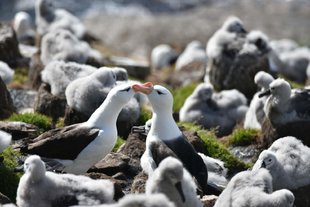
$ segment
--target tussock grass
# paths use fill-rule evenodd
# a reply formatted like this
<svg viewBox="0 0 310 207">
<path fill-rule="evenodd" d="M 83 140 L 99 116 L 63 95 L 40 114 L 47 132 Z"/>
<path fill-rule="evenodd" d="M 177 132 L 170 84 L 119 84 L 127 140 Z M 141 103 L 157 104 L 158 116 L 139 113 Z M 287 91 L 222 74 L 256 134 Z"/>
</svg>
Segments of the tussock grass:
<svg viewBox="0 0 310 207">
<path fill-rule="evenodd" d="M 15 202 L 16 197 L 16 193 L 20 177 L 22 176 L 22 173 L 15 173 L 14 170 L 18 165 L 16 158 L 17 157 L 22 155 L 15 151 L 10 147 L 7 147 L 1 154 L 0 152 L 0 157 L 2 161 L 0 161 L 0 192 L 5 195 L 9 197 L 12 202 Z"/>
<path fill-rule="evenodd" d="M 198 136 L 203 140 L 205 149 L 206 149 L 210 157 L 217 158 L 224 162 L 226 167 L 230 170 L 238 171 L 245 170 L 251 167 L 251 164 L 243 162 L 230 153 L 226 146 L 220 142 L 219 141 L 216 136 L 214 132 L 215 131 L 210 131 L 202 129 L 200 126 L 195 125 L 191 123 L 179 123 L 179 125 L 185 127 L 186 130 L 197 132 Z"/>
<path fill-rule="evenodd" d="M 117 152 L 120 147 L 121 146 L 126 142 L 122 137 L 118 137 L 117 140 L 117 141 L 112 151 L 115 152 Z"/>
<path fill-rule="evenodd" d="M 183 105 L 188 96 L 191 95 L 194 90 L 198 84 L 199 83 L 192 83 L 190 84 L 185 86 L 177 89 L 171 90 L 172 94 L 174 98 L 173 111 L 175 112 L 179 112 L 179 111 Z"/>
<path fill-rule="evenodd" d="M 13 114 L 5 121 L 19 121 L 34 125 L 38 127 L 41 133 L 51 129 L 51 118 L 50 118 L 47 116 L 37 113 L 25 113 L 21 114 Z"/>
<path fill-rule="evenodd" d="M 228 144 L 233 145 L 241 146 L 245 146 L 249 145 L 253 143 L 256 143 L 260 135 L 260 131 L 255 129 L 248 129 L 241 128 L 234 130 L 234 132 L 229 136 L 228 141 L 229 139 Z"/>
</svg>

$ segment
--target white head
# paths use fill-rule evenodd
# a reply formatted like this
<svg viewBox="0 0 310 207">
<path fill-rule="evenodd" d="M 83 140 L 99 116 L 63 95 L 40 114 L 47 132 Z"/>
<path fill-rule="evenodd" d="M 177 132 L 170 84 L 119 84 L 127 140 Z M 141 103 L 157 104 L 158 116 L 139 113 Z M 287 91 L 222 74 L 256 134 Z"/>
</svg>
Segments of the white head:
<svg viewBox="0 0 310 207">
<path fill-rule="evenodd" d="M 22 12 L 17 12 L 14 17 L 14 29 L 17 35 L 17 36 L 21 36 L 26 34 L 30 29 L 31 31 L 31 18 L 29 14 L 25 12 L 21 11 Z"/>
<path fill-rule="evenodd" d="M 265 90 L 267 90 L 268 89 L 271 82 L 275 80 L 274 79 L 269 73 L 262 71 L 258 71 L 260 72 L 257 72 L 254 78 L 254 82 L 261 88 Z"/>
<path fill-rule="evenodd" d="M 173 101 L 173 97 L 170 91 L 166 88 L 160 85 L 157 85 L 153 86 L 153 84 L 149 82 L 146 83 L 141 85 L 137 84 L 133 86 L 136 91 L 139 91 L 147 95 L 148 98 L 153 108 L 154 113 L 168 113 L 172 114 Z"/>
<path fill-rule="evenodd" d="M 243 34 L 241 33 L 246 33 L 246 29 L 245 31 L 243 23 L 238 17 L 232 16 L 231 16 L 227 18 L 222 26 L 222 29 L 228 32 L 234 33 L 238 33 Z"/>
<path fill-rule="evenodd" d="M 283 79 L 279 78 L 275 80 L 269 85 L 269 89 L 268 90 L 264 92 L 259 95 L 261 97 L 266 95 L 270 95 L 271 93 L 271 96 L 275 97 L 280 101 L 285 101 L 290 98 L 291 92 L 291 87 L 288 82 Z"/>
<path fill-rule="evenodd" d="M 46 171 L 44 162 L 43 162 L 39 156 L 35 155 L 32 155 L 26 159 L 24 163 L 24 168 L 25 174 L 29 175 L 29 176 L 33 182 L 37 182 L 41 180 L 45 175 Z"/>
</svg>

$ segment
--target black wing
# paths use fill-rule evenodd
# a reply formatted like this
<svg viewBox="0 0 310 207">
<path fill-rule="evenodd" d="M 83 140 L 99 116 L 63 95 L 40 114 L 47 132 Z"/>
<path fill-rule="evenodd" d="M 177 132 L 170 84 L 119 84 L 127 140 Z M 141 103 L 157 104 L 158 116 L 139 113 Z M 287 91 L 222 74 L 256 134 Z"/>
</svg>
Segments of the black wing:
<svg viewBox="0 0 310 207">
<path fill-rule="evenodd" d="M 160 140 L 155 141 L 157 142 L 151 142 L 149 148 L 151 152 L 153 159 L 156 164 L 157 168 L 159 164 L 159 163 L 166 158 L 170 156 L 177 158 L 178 158 L 176 154 L 163 142 Z"/>
<path fill-rule="evenodd" d="M 96 138 L 99 132 L 99 129 L 93 128 L 84 127 L 79 124 L 73 124 L 75 125 L 66 126 L 61 128 L 49 130 L 33 140 L 26 147 L 21 149 L 21 151 L 30 154 L 36 154 L 42 157 L 58 159 L 63 159 L 74 160 L 83 149 L 91 142 Z"/>
<path fill-rule="evenodd" d="M 293 94 L 291 98 L 290 106 L 290 110 L 295 110 L 298 116 L 302 119 L 306 119 L 310 120 L 310 89 L 295 89 L 294 91 L 293 89 Z"/>
</svg>

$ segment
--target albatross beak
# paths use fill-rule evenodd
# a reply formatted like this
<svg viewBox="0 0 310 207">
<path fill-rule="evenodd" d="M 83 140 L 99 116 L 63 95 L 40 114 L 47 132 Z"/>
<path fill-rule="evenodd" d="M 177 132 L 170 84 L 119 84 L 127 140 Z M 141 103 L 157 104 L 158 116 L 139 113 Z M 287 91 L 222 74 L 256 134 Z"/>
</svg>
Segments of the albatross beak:
<svg viewBox="0 0 310 207">
<path fill-rule="evenodd" d="M 153 84 L 151 82 L 147 82 L 143 84 L 134 84 L 132 87 L 135 92 L 141 92 L 145 94 L 150 94 L 153 90 Z"/>
<path fill-rule="evenodd" d="M 184 202 L 186 201 L 185 196 L 182 189 L 182 185 L 181 182 L 179 182 L 175 184 L 175 186 L 182 199 L 183 203 Z"/>
<path fill-rule="evenodd" d="M 265 91 L 264 91 L 258 95 L 259 97 L 260 98 L 264 96 L 270 95 L 271 94 L 271 90 L 269 89 Z"/>
</svg>

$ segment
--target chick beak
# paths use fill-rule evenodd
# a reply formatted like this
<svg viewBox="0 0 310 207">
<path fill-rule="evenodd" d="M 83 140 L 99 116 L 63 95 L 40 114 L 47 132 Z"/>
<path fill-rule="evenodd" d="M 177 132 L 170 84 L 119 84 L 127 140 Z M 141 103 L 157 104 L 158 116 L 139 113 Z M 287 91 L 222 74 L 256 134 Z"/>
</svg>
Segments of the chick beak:
<svg viewBox="0 0 310 207">
<path fill-rule="evenodd" d="M 183 202 L 185 202 L 186 201 L 185 196 L 183 192 L 182 186 L 181 182 L 179 182 L 175 184 L 175 186 L 177 190 L 180 195 Z"/>
<path fill-rule="evenodd" d="M 148 95 L 149 94 L 153 91 L 153 84 L 151 82 L 147 82 L 143 84 L 136 84 L 132 85 L 132 89 L 136 92 L 141 92 Z"/>
<path fill-rule="evenodd" d="M 264 91 L 260 93 L 259 93 L 258 97 L 260 98 L 264 96 L 270 95 L 271 94 L 271 90 L 269 89 L 265 91 Z"/>
</svg>

